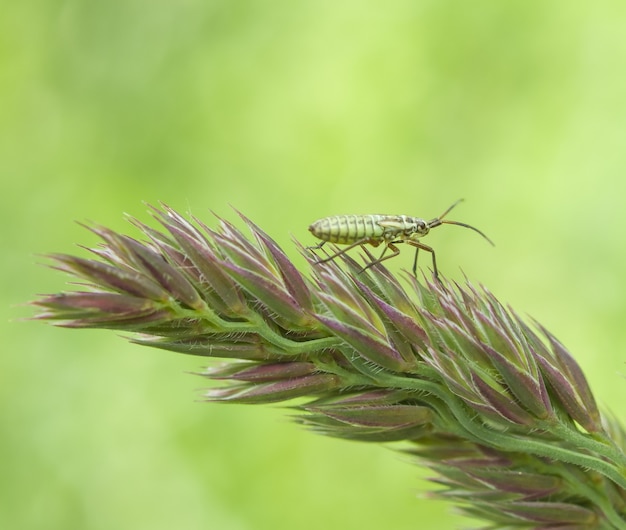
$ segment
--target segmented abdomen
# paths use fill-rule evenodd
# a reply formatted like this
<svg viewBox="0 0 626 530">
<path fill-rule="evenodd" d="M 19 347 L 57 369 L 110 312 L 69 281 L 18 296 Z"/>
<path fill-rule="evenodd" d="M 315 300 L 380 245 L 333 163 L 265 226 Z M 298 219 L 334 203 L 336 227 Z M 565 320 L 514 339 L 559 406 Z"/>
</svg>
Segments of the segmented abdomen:
<svg viewBox="0 0 626 530">
<path fill-rule="evenodd" d="M 333 243 L 344 244 L 350 244 L 368 238 L 381 238 L 384 230 L 378 223 L 385 216 L 381 215 L 341 215 L 324 218 L 317 221 L 310 225 L 309 229 L 313 235 L 319 239 Z"/>
</svg>

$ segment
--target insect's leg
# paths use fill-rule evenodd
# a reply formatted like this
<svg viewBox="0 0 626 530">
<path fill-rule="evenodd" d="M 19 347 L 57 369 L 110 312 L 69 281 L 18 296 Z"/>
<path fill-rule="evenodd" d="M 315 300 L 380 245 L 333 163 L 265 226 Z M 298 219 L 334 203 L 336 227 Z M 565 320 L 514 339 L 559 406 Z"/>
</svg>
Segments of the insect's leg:
<svg viewBox="0 0 626 530">
<path fill-rule="evenodd" d="M 434 249 L 422 243 L 415 241 L 405 241 L 410 245 L 416 247 L 416 255 L 413 272 L 416 276 L 417 252 L 421 249 L 431 253 L 433 266 L 433 271 L 435 278 L 439 281 L 439 277 Z"/>
<path fill-rule="evenodd" d="M 383 252 L 379 258 L 367 264 L 361 271 L 362 272 L 377 264 L 378 264 L 385 260 L 390 259 L 398 255 L 400 251 L 395 245 L 395 244 L 404 242 L 402 241 L 394 241 L 386 244 L 385 248 Z M 393 253 L 389 255 L 385 256 L 386 250 L 390 249 Z"/>
<path fill-rule="evenodd" d="M 412 270 L 414 277 L 417 277 L 417 265 L 419 249 L 420 248 L 416 247 L 413 265 Z"/>
<path fill-rule="evenodd" d="M 316 245 L 304 247 L 308 250 L 317 250 L 321 248 L 328 241 L 321 241 L 320 243 Z"/>
<path fill-rule="evenodd" d="M 325 263 L 331 261 L 355 247 L 358 246 L 363 245 L 369 242 L 369 238 L 364 238 L 357 241 L 340 250 L 334 254 L 329 257 L 319 260 L 314 263 L 318 264 Z M 321 246 L 325 241 L 318 246 L 322 247 Z"/>
<path fill-rule="evenodd" d="M 389 246 L 387 245 L 385 245 L 381 254 L 377 260 L 374 260 L 375 263 L 380 263 L 384 258 L 386 252 L 389 248 Z M 392 255 L 391 257 L 393 257 Z"/>
</svg>

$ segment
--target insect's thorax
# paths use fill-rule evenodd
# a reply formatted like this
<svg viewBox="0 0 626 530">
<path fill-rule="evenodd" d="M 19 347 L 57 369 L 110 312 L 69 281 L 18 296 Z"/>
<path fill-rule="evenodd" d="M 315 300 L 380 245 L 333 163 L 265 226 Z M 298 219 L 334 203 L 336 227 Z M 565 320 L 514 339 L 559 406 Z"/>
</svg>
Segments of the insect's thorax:
<svg viewBox="0 0 626 530">
<path fill-rule="evenodd" d="M 419 218 L 402 215 L 395 216 L 385 215 L 381 215 L 378 223 L 383 229 L 383 239 L 413 239 L 421 237 L 428 232 L 428 225 L 423 219 Z"/>
</svg>

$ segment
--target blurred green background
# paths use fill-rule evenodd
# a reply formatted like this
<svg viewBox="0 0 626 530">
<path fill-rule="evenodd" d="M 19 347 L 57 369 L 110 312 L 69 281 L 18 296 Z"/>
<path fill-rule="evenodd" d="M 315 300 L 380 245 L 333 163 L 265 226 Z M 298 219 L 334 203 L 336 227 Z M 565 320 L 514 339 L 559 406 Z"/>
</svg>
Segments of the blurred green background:
<svg viewBox="0 0 626 530">
<path fill-rule="evenodd" d="M 291 236 L 312 244 L 307 225 L 318 217 L 346 213 L 400 213 L 433 218 L 460 196 L 467 199 L 449 218 L 477 225 L 497 243 L 493 249 L 474 233 L 453 226 L 439 229 L 429 236 L 444 275 L 481 282 L 520 313 L 535 316 L 568 346 L 585 370 L 601 404 L 623 418 L 626 296 L 626 51 L 624 2 L 512 1 L 261 2 L 120 0 L 5 2 L 0 9 L 0 214 L 3 228 L 1 409 L 0 527 L 10 529 L 207 529 L 246 530 L 342 528 L 447 529 L 469 524 L 444 503 L 417 497 L 429 488 L 424 473 L 387 449 L 317 437 L 290 423 L 280 407 L 206 405 L 199 402 L 204 381 L 186 373 L 202 369 L 204 360 L 130 345 L 112 332 L 63 330 L 20 320 L 33 312 L 22 304 L 36 295 L 66 289 L 66 278 L 37 265 L 39 252 L 82 252 L 74 243 L 93 245 L 95 237 L 73 222 L 89 220 L 133 233 L 122 212 L 149 220 L 144 203 L 160 201 L 214 223 L 210 210 L 235 220 L 231 205 L 244 211 L 299 261 Z M 397 270 L 411 266 L 410 251 L 389 264 Z"/>
</svg>

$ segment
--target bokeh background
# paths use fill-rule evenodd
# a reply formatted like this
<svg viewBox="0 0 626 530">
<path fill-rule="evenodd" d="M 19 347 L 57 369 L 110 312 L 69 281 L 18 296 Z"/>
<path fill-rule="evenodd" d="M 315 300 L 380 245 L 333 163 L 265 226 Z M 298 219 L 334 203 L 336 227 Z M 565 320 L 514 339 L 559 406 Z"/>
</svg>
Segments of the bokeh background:
<svg viewBox="0 0 626 530">
<path fill-rule="evenodd" d="M 493 249 L 474 233 L 455 227 L 442 227 L 429 236 L 444 275 L 480 282 L 521 313 L 536 317 L 566 344 L 584 368 L 601 404 L 624 418 L 626 339 L 626 51 L 624 2 L 391 0 L 385 2 L 160 0 L 56 1 L 5 2 L 0 9 L 0 214 L 2 229 L 0 400 L 1 424 L 0 527 L 9 529 L 260 530 L 339 528 L 454 528 L 469 522 L 453 514 L 450 506 L 423 498 L 427 474 L 385 448 L 321 438 L 292 425 L 281 407 L 207 405 L 199 401 L 205 381 L 190 374 L 203 368 L 204 360 L 130 345 L 112 332 L 62 330 L 22 319 L 33 312 L 22 304 L 36 295 L 66 289 L 66 278 L 38 265 L 40 252 L 83 252 L 75 244 L 94 244 L 94 236 L 73 222 L 90 220 L 134 234 L 123 212 L 150 221 L 145 204 L 160 201 L 213 223 L 212 211 L 235 220 L 231 205 L 245 212 L 299 260 L 291 238 L 313 243 L 305 227 L 318 217 L 346 213 L 400 213 L 433 218 L 460 196 L 467 200 L 449 217 L 481 227 L 497 244 Z M 412 257 L 406 251 L 390 268 L 409 268 Z"/>
</svg>

